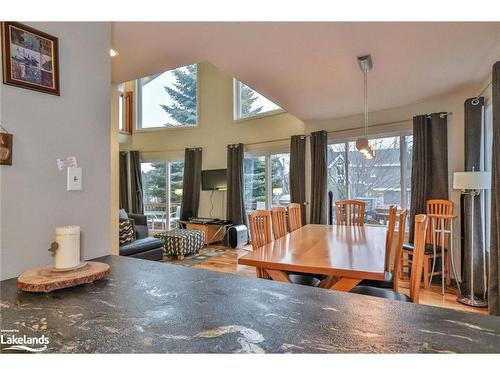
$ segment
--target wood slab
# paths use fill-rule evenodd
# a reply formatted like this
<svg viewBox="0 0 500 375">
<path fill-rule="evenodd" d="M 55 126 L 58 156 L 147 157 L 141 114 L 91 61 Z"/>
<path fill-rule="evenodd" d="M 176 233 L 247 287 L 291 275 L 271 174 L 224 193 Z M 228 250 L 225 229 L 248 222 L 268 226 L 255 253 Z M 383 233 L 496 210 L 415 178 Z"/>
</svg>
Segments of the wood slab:
<svg viewBox="0 0 500 375">
<path fill-rule="evenodd" d="M 76 270 L 60 271 L 54 271 L 52 266 L 42 266 L 24 272 L 18 277 L 16 286 L 18 290 L 30 292 L 49 292 L 53 290 L 65 288 L 88 283 L 104 278 L 109 274 L 110 266 L 107 264 L 99 262 L 88 262 L 85 266 Z"/>
</svg>

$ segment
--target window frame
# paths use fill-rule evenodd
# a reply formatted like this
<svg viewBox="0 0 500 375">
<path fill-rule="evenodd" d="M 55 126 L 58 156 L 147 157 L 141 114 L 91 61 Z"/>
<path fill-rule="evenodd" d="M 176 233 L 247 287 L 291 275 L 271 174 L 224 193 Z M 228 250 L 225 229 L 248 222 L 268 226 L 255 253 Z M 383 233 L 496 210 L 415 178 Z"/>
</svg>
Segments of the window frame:
<svg viewBox="0 0 500 375">
<path fill-rule="evenodd" d="M 258 114 L 242 117 L 240 116 L 241 110 L 241 86 L 242 82 L 233 77 L 233 123 L 239 123 L 251 120 L 268 117 L 288 112 L 281 107 L 276 109 L 258 113 Z M 254 91 L 263 96 L 263 95 L 252 89 Z M 278 104 L 272 102 L 276 105 Z"/>
<path fill-rule="evenodd" d="M 119 130 L 120 134 L 131 135 L 133 132 L 133 109 L 134 105 L 133 98 L 133 91 L 120 91 L 118 100 L 119 100 L 118 110 L 119 112 L 118 122 Z M 120 121 L 123 126 L 120 129 Z M 121 111 L 119 110 L 121 106 Z"/>
<path fill-rule="evenodd" d="M 196 124 L 183 125 L 173 126 L 158 126 L 142 128 L 142 87 L 140 83 L 141 79 L 155 75 L 154 73 L 148 76 L 139 78 L 134 81 L 134 87 L 136 99 L 134 102 L 135 112 L 135 125 L 134 132 L 139 132 L 137 133 L 146 132 L 167 130 L 190 129 L 199 128 L 200 118 L 199 119 L 200 109 L 199 111 L 200 103 L 200 83 L 199 74 L 200 72 L 199 63 L 194 63 L 166 70 L 156 75 L 160 75 L 164 73 L 191 65 L 196 65 L 196 89 L 197 93 L 196 98 Z"/>
<path fill-rule="evenodd" d="M 413 136 L 413 132 L 410 130 L 403 130 L 394 132 L 375 134 L 368 134 L 368 140 L 380 138 L 399 137 L 400 153 L 400 185 L 401 189 L 400 196 L 400 207 L 403 209 L 410 209 L 406 201 L 406 192 L 408 187 L 406 183 L 406 174 L 405 167 L 407 151 L 406 150 L 406 143 L 405 138 L 408 136 Z M 339 144 L 344 144 L 345 150 L 344 164 L 346 185 L 345 186 L 346 199 L 350 199 L 349 178 L 349 143 L 355 141 L 358 137 L 348 137 L 341 139 L 328 138 L 328 145 Z"/>
</svg>

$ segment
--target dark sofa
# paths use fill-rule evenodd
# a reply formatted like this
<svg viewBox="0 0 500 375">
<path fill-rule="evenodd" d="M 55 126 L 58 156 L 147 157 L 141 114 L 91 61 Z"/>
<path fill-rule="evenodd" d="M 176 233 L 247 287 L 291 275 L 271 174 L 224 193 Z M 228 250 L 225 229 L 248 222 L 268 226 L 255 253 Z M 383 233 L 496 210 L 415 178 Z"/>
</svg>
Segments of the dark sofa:
<svg viewBox="0 0 500 375">
<path fill-rule="evenodd" d="M 135 214 L 126 214 L 133 226 L 135 239 L 131 242 L 120 245 L 119 252 L 120 255 L 125 256 L 156 261 L 163 259 L 163 254 L 164 240 L 151 237 L 149 235 L 146 216 Z M 123 213 L 120 213 L 121 217 L 120 220 L 123 220 Z"/>
</svg>

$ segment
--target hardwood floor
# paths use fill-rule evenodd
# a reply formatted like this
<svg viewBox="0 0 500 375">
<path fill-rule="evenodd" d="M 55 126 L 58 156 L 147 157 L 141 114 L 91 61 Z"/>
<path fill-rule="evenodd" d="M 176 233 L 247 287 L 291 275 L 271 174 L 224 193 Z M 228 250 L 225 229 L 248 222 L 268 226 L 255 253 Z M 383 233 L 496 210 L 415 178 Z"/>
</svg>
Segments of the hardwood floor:
<svg viewBox="0 0 500 375">
<path fill-rule="evenodd" d="M 222 272 L 235 274 L 247 277 L 256 277 L 256 272 L 254 267 L 239 265 L 237 259 L 251 251 L 251 247 L 248 247 L 248 250 L 242 249 L 232 249 L 219 256 L 209 258 L 207 261 L 193 266 L 195 268 L 218 272 Z M 427 290 L 421 289 L 420 296 L 420 304 L 428 305 L 447 308 L 482 314 L 488 314 L 487 308 L 474 308 L 461 304 L 456 301 L 456 297 L 455 290 L 450 288 L 446 291 L 444 295 L 441 294 L 441 286 L 436 283 Z M 400 282 L 401 292 L 408 294 L 409 292 L 407 279 Z"/>
</svg>

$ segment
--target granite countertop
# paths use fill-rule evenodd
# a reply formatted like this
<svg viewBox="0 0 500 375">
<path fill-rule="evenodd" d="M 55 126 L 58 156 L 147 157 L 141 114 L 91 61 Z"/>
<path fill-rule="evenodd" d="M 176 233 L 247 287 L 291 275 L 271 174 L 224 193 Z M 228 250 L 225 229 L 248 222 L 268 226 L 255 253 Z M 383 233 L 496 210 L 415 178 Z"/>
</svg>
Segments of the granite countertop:
<svg viewBox="0 0 500 375">
<path fill-rule="evenodd" d="M 285 353 L 339 353 L 352 352 L 375 353 L 399 353 L 500 352 L 500 318 L 326 290 L 265 280 L 254 279 L 117 256 L 107 256 L 96 260 L 111 264 L 111 274 L 106 280 L 44 294 L 17 292 L 15 278 L 1 282 L 1 328 L 4 333 L 17 329 L 16 335 L 48 337 L 47 352 L 76 353 Z"/>
</svg>

